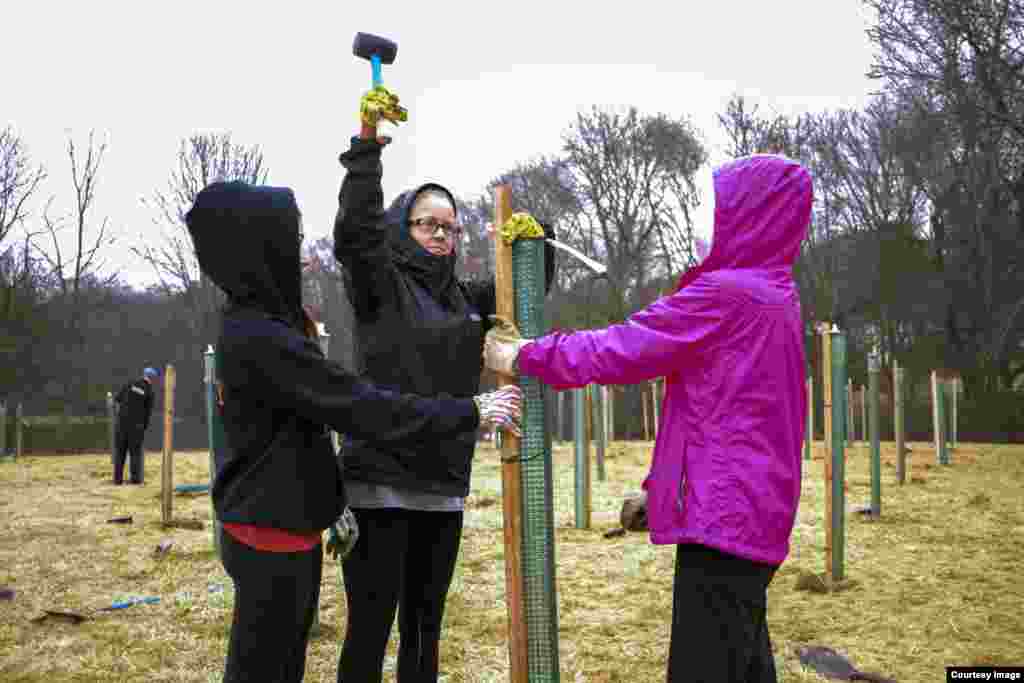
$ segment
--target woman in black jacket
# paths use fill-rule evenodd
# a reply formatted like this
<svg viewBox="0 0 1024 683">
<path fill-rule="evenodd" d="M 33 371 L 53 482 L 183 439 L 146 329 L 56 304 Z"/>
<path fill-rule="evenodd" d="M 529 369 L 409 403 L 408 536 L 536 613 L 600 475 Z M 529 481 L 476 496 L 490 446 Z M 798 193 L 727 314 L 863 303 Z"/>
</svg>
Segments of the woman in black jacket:
<svg viewBox="0 0 1024 683">
<path fill-rule="evenodd" d="M 318 602 L 322 565 L 321 533 L 341 518 L 346 508 L 344 489 L 328 428 L 406 448 L 475 430 L 482 424 L 516 424 L 519 395 L 510 393 L 428 399 L 376 387 L 324 358 L 315 340 L 315 328 L 303 310 L 300 265 L 301 217 L 291 190 L 233 182 L 212 184 L 200 192 L 186 219 L 201 269 L 228 295 L 219 339 L 226 454 L 215 475 L 212 493 L 218 519 L 223 522 L 222 561 L 236 588 L 224 681 L 300 681 L 303 675 L 308 634 Z"/>
<path fill-rule="evenodd" d="M 495 281 L 464 281 L 455 276 L 456 249 L 461 237 L 453 195 L 441 184 L 425 184 L 398 196 L 386 212 L 383 207 L 381 150 L 388 140 L 376 137 L 375 129 L 364 120 L 363 131 L 339 159 L 347 171 L 341 186 L 334 235 L 335 256 L 345 270 L 346 288 L 357 318 L 357 348 L 367 376 L 378 385 L 403 392 L 471 396 L 479 390 L 484 335 L 495 312 Z M 381 680 L 383 660 L 397 608 L 400 638 L 397 671 L 399 681 L 437 681 L 439 640 L 445 602 L 461 540 L 464 501 L 468 493 L 477 429 L 466 429 L 460 433 L 424 440 L 411 448 L 391 444 L 377 438 L 348 435 L 343 458 L 347 495 L 361 535 L 343 565 L 349 619 L 339 665 L 338 681 L 364 683 Z M 547 276 L 550 285 L 555 261 L 549 246 Z"/>
</svg>

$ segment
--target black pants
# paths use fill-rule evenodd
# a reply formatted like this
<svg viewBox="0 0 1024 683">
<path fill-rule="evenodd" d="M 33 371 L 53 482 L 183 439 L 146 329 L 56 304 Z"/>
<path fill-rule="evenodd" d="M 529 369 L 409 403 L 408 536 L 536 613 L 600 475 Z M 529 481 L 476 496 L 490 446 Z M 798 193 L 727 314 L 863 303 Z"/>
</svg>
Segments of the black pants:
<svg viewBox="0 0 1024 683">
<path fill-rule="evenodd" d="M 115 484 L 122 484 L 126 452 L 129 456 L 129 462 L 130 482 L 134 484 L 142 484 L 144 480 L 143 442 L 145 434 L 144 430 L 126 430 L 117 432 L 113 468 L 113 479 Z"/>
<path fill-rule="evenodd" d="M 667 679 L 669 683 L 775 683 L 777 679 L 766 619 L 767 588 L 775 573 L 776 567 L 752 562 L 699 545 L 678 545 L 676 558 L 672 626 Z"/>
<path fill-rule="evenodd" d="M 432 683 L 437 681 L 439 644 L 445 603 L 460 545 L 463 520 L 463 512 L 431 512 L 394 509 L 353 509 L 360 535 L 356 545 L 345 561 L 343 570 L 348 609 L 347 627 L 338 670 L 338 681 L 346 683 L 381 683 L 384 656 L 397 609 L 399 617 L 399 638 L 397 680 L 401 683 Z"/>
<path fill-rule="evenodd" d="M 259 551 L 239 542 L 226 531 L 221 536 L 222 561 L 233 582 L 235 590 L 233 615 L 223 682 L 289 683 L 301 681 L 304 673 L 309 632 L 318 606 L 323 557 L 322 544 L 307 552 L 285 553 Z"/>
</svg>

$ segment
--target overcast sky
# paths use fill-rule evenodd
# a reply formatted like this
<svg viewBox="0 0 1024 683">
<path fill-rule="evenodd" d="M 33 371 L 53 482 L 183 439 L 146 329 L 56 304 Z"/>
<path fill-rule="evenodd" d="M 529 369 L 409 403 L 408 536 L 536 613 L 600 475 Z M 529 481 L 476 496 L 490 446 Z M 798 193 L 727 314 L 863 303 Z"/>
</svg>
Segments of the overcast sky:
<svg viewBox="0 0 1024 683">
<path fill-rule="evenodd" d="M 152 271 L 128 250 L 144 241 L 160 241 L 161 230 L 139 200 L 167 183 L 181 139 L 195 132 L 231 132 L 236 143 L 261 145 L 273 184 L 293 187 L 303 213 L 307 239 L 329 234 L 342 170 L 336 159 L 358 127 L 358 99 L 370 84 L 370 64 L 351 55 L 352 38 L 358 30 L 383 35 L 399 43 L 397 61 L 384 69 L 384 81 L 410 110 L 409 122 L 387 130 L 395 139 L 383 158 L 385 201 L 415 183 L 434 179 L 466 199 L 480 192 L 492 177 L 519 162 L 558 151 L 562 134 L 577 112 L 593 106 L 636 106 L 643 112 L 690 116 L 709 142 L 714 162 L 721 161 L 722 137 L 714 118 L 735 91 L 784 114 L 863 105 L 876 84 L 864 77 L 873 53 L 864 32 L 870 18 L 858 0 L 775 0 L 770 3 L 730 0 L 673 3 L 641 0 L 624 3 L 520 0 L 516 2 L 227 2 L 220 0 L 164 2 L 8 1 L 3 8 L 5 67 L 0 99 L 0 126 L 13 124 L 35 161 L 45 165 L 50 175 L 35 208 L 52 195 L 55 214 L 71 207 L 72 191 L 66 145 L 68 133 L 83 147 L 92 127 L 110 143 L 101 169 L 94 220 L 108 216 L 119 241 L 107 251 L 108 267 L 134 286 L 153 281 Z M 711 234 L 710 169 L 703 175 L 706 200 L 698 215 L 700 233 Z"/>
</svg>

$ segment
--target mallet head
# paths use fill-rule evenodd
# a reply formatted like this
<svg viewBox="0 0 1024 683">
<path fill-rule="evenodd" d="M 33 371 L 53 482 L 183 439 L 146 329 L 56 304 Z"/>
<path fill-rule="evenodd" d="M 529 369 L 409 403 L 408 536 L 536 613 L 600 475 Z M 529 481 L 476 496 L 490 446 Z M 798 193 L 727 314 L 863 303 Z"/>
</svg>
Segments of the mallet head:
<svg viewBox="0 0 1024 683">
<path fill-rule="evenodd" d="M 396 58 L 397 52 L 397 43 L 382 37 L 371 34 L 360 32 L 356 34 L 353 44 L 353 54 L 358 57 L 371 60 L 374 55 L 378 56 L 382 64 L 392 64 Z"/>
</svg>

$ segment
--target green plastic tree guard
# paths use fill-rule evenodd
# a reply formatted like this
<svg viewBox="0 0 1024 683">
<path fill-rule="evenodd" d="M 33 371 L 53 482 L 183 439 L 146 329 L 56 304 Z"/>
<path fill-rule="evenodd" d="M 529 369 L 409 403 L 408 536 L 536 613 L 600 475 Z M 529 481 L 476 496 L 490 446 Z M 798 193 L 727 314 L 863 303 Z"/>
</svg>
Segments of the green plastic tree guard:
<svg viewBox="0 0 1024 683">
<path fill-rule="evenodd" d="M 605 468 L 606 435 L 605 416 L 605 403 L 603 399 L 603 387 L 599 385 L 591 385 L 592 423 L 592 432 L 595 437 L 596 468 L 598 481 L 605 481 L 606 477 Z"/>
<path fill-rule="evenodd" d="M 878 516 L 881 512 L 881 466 L 879 425 L 880 419 L 880 395 L 880 384 L 879 380 L 880 366 L 880 358 L 877 352 L 869 354 L 868 363 L 869 368 L 868 413 L 869 435 L 871 451 L 871 515 Z"/>
<path fill-rule="evenodd" d="M 832 364 L 832 418 L 833 432 L 830 436 L 832 447 L 831 451 L 832 463 L 832 518 L 830 522 L 832 526 L 832 560 L 831 575 L 834 582 L 844 579 L 845 551 L 845 464 L 844 445 L 847 426 L 847 367 L 846 336 L 841 332 L 833 331 L 831 344 Z"/>
<path fill-rule="evenodd" d="M 520 376 L 519 383 L 523 393 L 523 434 L 520 445 L 522 496 L 522 551 L 524 612 L 527 624 L 527 668 L 529 683 L 558 683 L 559 677 L 557 599 L 555 583 L 555 560 L 552 467 L 550 453 L 547 449 L 547 429 L 542 384 L 535 378 Z M 544 295 L 544 239 L 519 238 L 512 246 L 513 281 L 516 321 L 524 338 L 533 339 L 542 336 L 544 323 L 543 307 Z"/>
<path fill-rule="evenodd" d="M 221 543 L 222 525 L 217 516 L 212 494 L 215 475 L 217 470 L 218 455 L 222 453 L 225 443 L 224 428 L 220 412 L 217 408 L 217 386 L 220 351 L 209 345 L 204 355 L 209 455 L 210 493 L 213 542 L 218 557 L 221 557 Z"/>
</svg>

